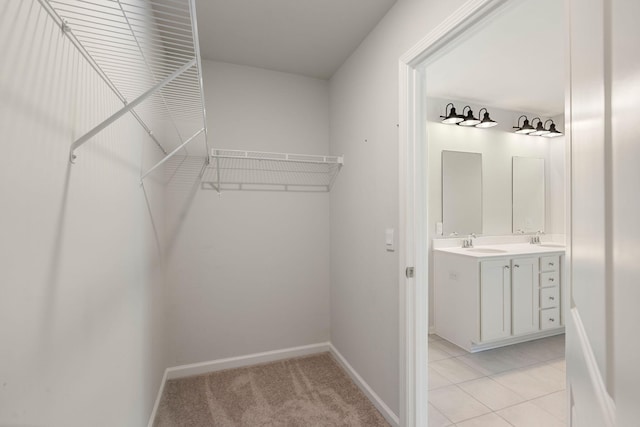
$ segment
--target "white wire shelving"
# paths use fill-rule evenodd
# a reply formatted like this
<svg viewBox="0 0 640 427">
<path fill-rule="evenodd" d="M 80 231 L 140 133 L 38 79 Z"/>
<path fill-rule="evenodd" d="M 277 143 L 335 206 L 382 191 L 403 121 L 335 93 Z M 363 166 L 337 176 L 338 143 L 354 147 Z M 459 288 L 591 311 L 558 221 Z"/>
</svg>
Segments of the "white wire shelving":
<svg viewBox="0 0 640 427">
<path fill-rule="evenodd" d="M 326 192 L 330 191 L 337 176 L 343 165 L 344 161 L 342 156 L 328 156 L 233 150 L 212 148 L 209 163 L 202 180 L 202 187 L 212 189 L 218 192 L 233 190 L 279 191 Z"/>
<path fill-rule="evenodd" d="M 43 7 L 85 59 L 122 103 L 123 107 L 72 143 L 70 153 L 70 162 L 76 160 L 76 150 L 109 125 L 128 113 L 134 116 L 165 156 L 160 162 L 141 175 L 142 179 L 202 134 L 208 152 L 206 117 L 202 78 L 202 71 L 196 19 L 195 0 L 38 0 Z M 171 131 L 161 133 L 173 135 L 162 140 L 150 129 L 149 123 L 169 124 Z"/>
</svg>

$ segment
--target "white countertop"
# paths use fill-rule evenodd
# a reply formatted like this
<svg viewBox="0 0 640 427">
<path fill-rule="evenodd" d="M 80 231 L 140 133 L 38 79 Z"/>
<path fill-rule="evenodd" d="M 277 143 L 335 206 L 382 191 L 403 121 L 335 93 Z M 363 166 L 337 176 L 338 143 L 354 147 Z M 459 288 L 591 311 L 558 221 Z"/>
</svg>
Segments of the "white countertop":
<svg viewBox="0 0 640 427">
<path fill-rule="evenodd" d="M 433 249 L 434 251 L 443 252 L 477 258 L 484 258 L 507 257 L 525 255 L 533 255 L 557 253 L 565 253 L 565 246 L 557 243 L 547 242 L 540 244 L 518 243 L 512 244 L 476 245 L 472 248 L 450 247 Z M 487 252 L 482 252 L 481 249 L 487 249 Z M 556 245 L 554 246 L 544 246 L 546 245 Z M 501 252 L 493 252 L 494 250 Z"/>
</svg>

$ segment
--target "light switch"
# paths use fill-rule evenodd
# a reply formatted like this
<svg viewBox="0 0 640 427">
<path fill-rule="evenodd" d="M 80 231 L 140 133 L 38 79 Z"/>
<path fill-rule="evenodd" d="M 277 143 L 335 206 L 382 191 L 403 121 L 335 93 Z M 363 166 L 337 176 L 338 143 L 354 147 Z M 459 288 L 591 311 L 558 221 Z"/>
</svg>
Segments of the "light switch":
<svg viewBox="0 0 640 427">
<path fill-rule="evenodd" d="M 391 252 L 395 251 L 394 234 L 394 229 L 386 229 L 385 234 L 385 246 L 387 251 Z"/>
</svg>

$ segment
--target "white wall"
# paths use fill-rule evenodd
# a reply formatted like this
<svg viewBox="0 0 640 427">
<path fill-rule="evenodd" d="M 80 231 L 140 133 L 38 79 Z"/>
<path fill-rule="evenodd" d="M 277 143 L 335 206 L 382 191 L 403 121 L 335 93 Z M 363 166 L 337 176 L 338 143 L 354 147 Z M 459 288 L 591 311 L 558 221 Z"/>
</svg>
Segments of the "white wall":
<svg viewBox="0 0 640 427">
<path fill-rule="evenodd" d="M 373 389 L 397 415 L 399 408 L 399 364 L 398 261 L 397 252 L 385 252 L 385 228 L 398 228 L 398 114 L 399 94 L 398 59 L 464 2 L 459 0 L 445 2 L 430 0 L 400 0 L 330 80 L 331 152 L 345 155 L 345 165 L 331 193 L 331 340 L 338 350 Z"/>
<path fill-rule="evenodd" d="M 71 45 L 36 1 L 11 0 L 2 2 L 0 17 L 0 124 L 2 131 L 2 154 L 0 158 L 0 372 L 0 425 L 88 426 L 145 426 L 166 365 L 163 334 L 164 294 L 160 254 L 162 235 L 162 187 L 150 179 L 143 188 L 139 183 L 141 162 L 147 166 L 158 157 L 158 150 L 135 120 L 127 115 L 80 148 L 76 165 L 68 164 L 70 142 L 122 106 Z"/>
<path fill-rule="evenodd" d="M 170 290 L 169 329 L 171 345 L 171 361 L 173 365 L 205 361 L 329 341 L 329 197 L 327 193 L 307 193 L 228 191 L 218 196 L 213 190 L 200 188 L 197 178 L 202 166 L 202 159 L 187 158 L 176 161 L 168 170 L 170 178 L 167 196 L 168 264 L 167 271 Z M 218 148 L 317 154 L 328 154 L 328 82 L 274 71 L 207 61 L 203 61 L 204 79 L 211 146 Z"/>
</svg>

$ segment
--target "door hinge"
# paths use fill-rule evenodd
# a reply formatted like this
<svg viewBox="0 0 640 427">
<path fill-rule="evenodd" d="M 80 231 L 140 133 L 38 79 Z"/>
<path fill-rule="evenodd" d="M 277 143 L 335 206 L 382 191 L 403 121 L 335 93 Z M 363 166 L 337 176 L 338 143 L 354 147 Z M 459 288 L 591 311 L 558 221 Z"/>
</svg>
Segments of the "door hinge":
<svg viewBox="0 0 640 427">
<path fill-rule="evenodd" d="M 415 272 L 415 267 L 407 267 L 406 270 L 406 277 L 409 278 L 414 278 Z"/>
</svg>

